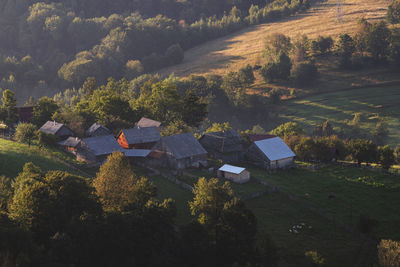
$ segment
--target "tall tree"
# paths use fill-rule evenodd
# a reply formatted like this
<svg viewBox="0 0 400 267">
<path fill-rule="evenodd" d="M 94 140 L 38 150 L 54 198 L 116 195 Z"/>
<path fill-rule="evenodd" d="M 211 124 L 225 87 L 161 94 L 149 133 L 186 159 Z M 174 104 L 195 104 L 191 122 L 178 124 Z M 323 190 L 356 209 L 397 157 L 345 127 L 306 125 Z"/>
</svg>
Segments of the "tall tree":
<svg viewBox="0 0 400 267">
<path fill-rule="evenodd" d="M 15 93 L 8 89 L 3 91 L 1 102 L 2 102 L 1 109 L 3 109 L 6 116 L 6 117 L 2 119 L 5 120 L 6 124 L 9 125 L 17 121 L 18 117 L 16 106 L 17 105 L 17 101 L 15 98 Z"/>
<path fill-rule="evenodd" d="M 51 120 L 52 117 L 55 112 L 59 110 L 59 107 L 55 101 L 50 98 L 46 96 L 39 99 L 36 105 L 33 110 L 33 114 L 32 121 L 36 126 L 41 127 L 46 121 Z"/>
</svg>

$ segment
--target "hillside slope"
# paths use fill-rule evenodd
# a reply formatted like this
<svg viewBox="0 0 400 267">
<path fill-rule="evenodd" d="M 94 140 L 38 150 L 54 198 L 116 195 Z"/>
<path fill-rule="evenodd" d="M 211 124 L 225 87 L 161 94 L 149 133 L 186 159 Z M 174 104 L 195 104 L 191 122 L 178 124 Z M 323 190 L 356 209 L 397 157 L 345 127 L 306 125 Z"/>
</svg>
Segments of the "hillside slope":
<svg viewBox="0 0 400 267">
<path fill-rule="evenodd" d="M 172 73 L 179 77 L 185 77 L 191 74 L 205 74 L 210 73 L 223 75 L 232 70 L 236 70 L 248 64 L 260 64 L 261 52 L 264 46 L 264 41 L 267 36 L 273 33 L 283 33 L 292 37 L 305 34 L 311 37 L 317 37 L 318 35 L 329 36 L 327 35 L 336 36 L 341 33 L 354 31 L 360 18 L 365 18 L 371 21 L 377 21 L 385 18 L 386 13 L 386 9 L 390 2 L 389 0 L 345 0 L 343 6 L 343 19 L 340 23 L 336 21 L 336 0 L 328 0 L 328 1 L 317 4 L 306 12 L 278 22 L 268 23 L 250 27 L 232 35 L 217 39 L 196 47 L 185 52 L 185 59 L 181 64 L 166 68 L 158 72 L 159 73 L 166 76 Z"/>
</svg>

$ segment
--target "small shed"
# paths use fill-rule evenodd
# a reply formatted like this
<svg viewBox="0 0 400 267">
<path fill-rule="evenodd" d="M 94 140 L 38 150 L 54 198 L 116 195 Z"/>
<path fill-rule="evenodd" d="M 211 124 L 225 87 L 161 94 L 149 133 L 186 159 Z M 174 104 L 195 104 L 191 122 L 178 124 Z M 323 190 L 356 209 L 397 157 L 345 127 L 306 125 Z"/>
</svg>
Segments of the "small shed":
<svg viewBox="0 0 400 267">
<path fill-rule="evenodd" d="M 250 179 L 250 172 L 245 169 L 245 168 L 234 166 L 228 164 L 224 164 L 221 168 L 218 169 L 218 177 L 225 178 L 232 181 L 236 183 L 240 183 L 240 184 L 248 182 Z"/>
<path fill-rule="evenodd" d="M 82 139 L 80 147 L 77 152 L 77 159 L 80 160 L 85 161 L 89 163 L 102 162 L 106 159 L 108 155 L 114 152 L 123 152 L 123 150 L 118 143 L 113 135 L 107 135 L 103 136 L 99 136 L 86 138 Z"/>
<path fill-rule="evenodd" d="M 244 157 L 243 140 L 239 133 L 234 130 L 228 130 L 222 131 L 209 133 L 205 133 L 199 140 L 200 144 L 205 148 L 211 158 L 219 159 L 225 162 L 232 163 L 237 163 L 242 161 Z"/>
<path fill-rule="evenodd" d="M 64 124 L 56 122 L 57 121 L 47 121 L 39 130 L 47 134 L 51 134 L 61 138 L 64 138 L 75 135 L 74 134 L 74 132 L 66 126 Z"/>
<path fill-rule="evenodd" d="M 247 160 L 252 164 L 262 167 L 266 169 L 289 168 L 294 167 L 294 157 L 296 156 L 292 150 L 286 145 L 280 137 L 271 138 L 257 141 L 256 141 L 249 147 L 246 156 Z"/>
<path fill-rule="evenodd" d="M 90 137 L 101 136 L 106 135 L 110 135 L 111 133 L 109 129 L 105 127 L 100 124 L 96 123 L 94 123 L 94 124 L 90 126 L 88 130 L 86 131 L 86 135 Z"/>
<path fill-rule="evenodd" d="M 201 145 L 193 135 L 189 133 L 185 133 L 176 135 L 164 137 L 155 145 L 153 149 L 156 150 L 163 151 L 166 156 L 167 165 L 171 168 L 178 169 L 183 169 L 191 167 L 195 167 L 198 168 L 202 166 L 207 166 L 207 152 Z"/>
<path fill-rule="evenodd" d="M 58 143 L 58 145 L 62 147 L 64 150 L 73 154 L 76 154 L 77 151 L 80 146 L 82 140 L 77 137 L 70 137 Z"/>
<path fill-rule="evenodd" d="M 138 122 L 136 126 L 138 126 L 143 128 L 148 127 L 158 127 L 156 128 L 160 129 L 162 123 L 158 121 L 153 120 L 148 118 L 142 117 Z"/>
<path fill-rule="evenodd" d="M 160 132 L 157 127 L 151 126 L 153 127 L 144 127 L 136 126 L 130 129 L 125 129 L 121 131 L 117 138 L 118 142 L 123 148 L 128 149 L 134 149 L 132 148 L 141 149 L 151 149 L 161 138 Z"/>
</svg>

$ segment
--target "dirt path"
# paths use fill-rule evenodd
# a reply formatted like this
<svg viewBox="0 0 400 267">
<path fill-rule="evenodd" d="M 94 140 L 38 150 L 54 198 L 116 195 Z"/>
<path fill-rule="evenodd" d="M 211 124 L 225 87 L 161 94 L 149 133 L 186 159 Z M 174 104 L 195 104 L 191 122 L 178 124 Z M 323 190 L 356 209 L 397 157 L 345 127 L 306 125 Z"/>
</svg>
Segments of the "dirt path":
<svg viewBox="0 0 400 267">
<path fill-rule="evenodd" d="M 299 35 L 306 34 L 311 37 L 316 37 L 320 35 L 328 36 L 326 35 L 336 36 L 341 33 L 346 32 L 352 32 L 356 28 L 358 20 L 363 17 L 371 21 L 384 19 L 386 14 L 386 9 L 391 0 L 344 0 L 343 9 L 343 21 L 339 23 L 336 20 L 336 0 L 328 0 L 328 1 L 317 4 L 306 12 L 274 23 L 268 23 L 250 27 L 231 35 L 214 40 L 198 46 L 186 51 L 184 60 L 181 64 L 163 69 L 158 72 L 164 76 L 174 73 L 179 77 L 186 77 L 193 73 L 198 74 L 205 74 L 210 73 L 223 75 L 232 70 L 236 70 L 241 67 L 247 64 L 260 64 L 261 52 L 264 46 L 264 41 L 267 36 L 273 33 L 283 33 L 294 38 Z"/>
</svg>

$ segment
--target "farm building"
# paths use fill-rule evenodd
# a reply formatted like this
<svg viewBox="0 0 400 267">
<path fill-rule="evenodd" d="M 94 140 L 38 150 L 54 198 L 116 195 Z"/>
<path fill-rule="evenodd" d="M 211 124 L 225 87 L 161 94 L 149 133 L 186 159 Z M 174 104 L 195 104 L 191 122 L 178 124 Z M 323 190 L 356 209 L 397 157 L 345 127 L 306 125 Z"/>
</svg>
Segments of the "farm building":
<svg viewBox="0 0 400 267">
<path fill-rule="evenodd" d="M 19 122 L 30 122 L 33 116 L 33 111 L 34 107 L 32 106 L 25 106 L 23 107 L 17 107 L 18 119 Z"/>
<path fill-rule="evenodd" d="M 188 133 L 184 133 L 176 135 L 164 137 L 155 145 L 153 149 L 156 150 L 165 152 L 166 157 L 161 157 L 161 159 L 165 158 L 167 164 L 170 168 L 179 169 L 183 169 L 191 167 L 196 167 L 207 166 L 207 152 L 201 145 L 193 135 Z"/>
<path fill-rule="evenodd" d="M 256 141 L 249 147 L 246 156 L 248 160 L 251 164 L 257 165 L 266 169 L 289 168 L 294 166 L 294 159 L 295 155 L 291 149 L 284 143 L 282 139 L 278 137 L 271 138 L 257 141 Z"/>
<path fill-rule="evenodd" d="M 248 135 L 251 142 L 252 142 L 268 139 L 273 138 L 278 136 L 273 135 L 263 134 L 250 134 Z"/>
<path fill-rule="evenodd" d="M 63 124 L 62 123 L 58 123 L 54 121 L 47 121 L 39 130 L 47 134 L 51 134 L 61 138 L 64 138 L 75 135 L 74 134 L 74 132 Z"/>
<path fill-rule="evenodd" d="M 249 181 L 250 179 L 250 172 L 245 169 L 245 168 L 233 166 L 231 165 L 226 164 L 219 168 L 218 171 L 218 177 L 225 178 L 232 181 L 236 183 L 245 183 Z"/>
<path fill-rule="evenodd" d="M 122 130 L 118 136 L 117 140 L 121 147 L 128 149 L 134 149 L 132 148 L 141 149 L 151 149 L 155 143 L 159 141 L 161 137 L 160 133 L 157 127 L 144 127 L 135 126 L 134 128 Z"/>
<path fill-rule="evenodd" d="M 82 140 L 77 137 L 70 137 L 58 143 L 58 145 L 62 147 L 64 150 L 73 154 L 76 154 L 77 151 L 80 146 Z"/>
<path fill-rule="evenodd" d="M 95 123 L 86 131 L 86 135 L 90 137 L 101 136 L 106 135 L 110 135 L 111 133 L 109 129 L 105 127 L 100 124 L 96 123 Z"/>
<path fill-rule="evenodd" d="M 244 155 L 243 142 L 242 138 L 238 132 L 234 130 L 228 130 L 217 132 L 207 133 L 202 136 L 199 141 L 201 145 L 205 148 L 208 153 L 210 157 L 224 161 L 224 162 L 233 163 L 242 162 Z"/>
<path fill-rule="evenodd" d="M 138 121 L 138 122 L 136 126 L 143 127 L 141 128 L 150 127 L 157 127 L 159 130 L 161 126 L 161 122 L 150 119 L 143 117 Z"/>
<path fill-rule="evenodd" d="M 106 135 L 104 136 L 99 136 L 86 138 L 82 139 L 80 147 L 77 152 L 77 159 L 88 162 L 88 163 L 103 162 L 107 157 L 110 154 L 117 151 L 122 152 L 123 150 L 118 143 L 113 135 Z"/>
</svg>

